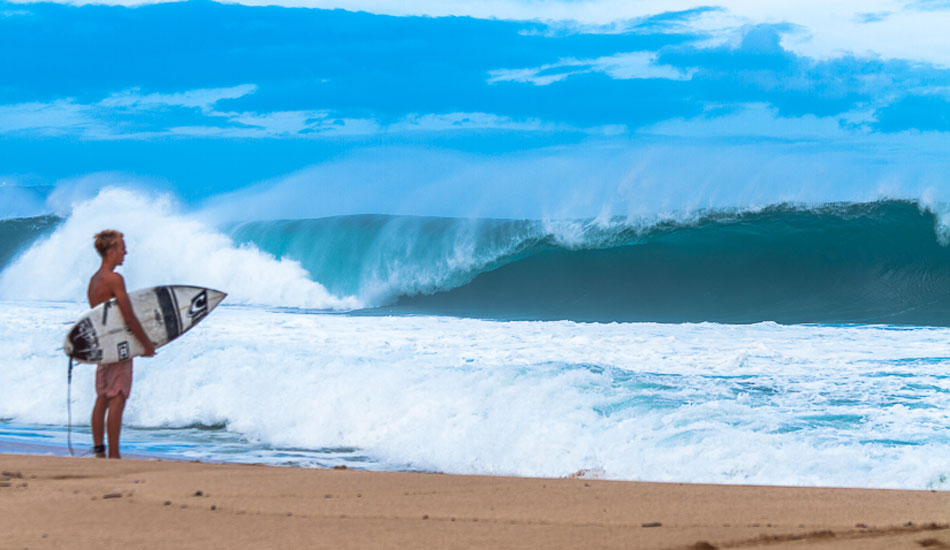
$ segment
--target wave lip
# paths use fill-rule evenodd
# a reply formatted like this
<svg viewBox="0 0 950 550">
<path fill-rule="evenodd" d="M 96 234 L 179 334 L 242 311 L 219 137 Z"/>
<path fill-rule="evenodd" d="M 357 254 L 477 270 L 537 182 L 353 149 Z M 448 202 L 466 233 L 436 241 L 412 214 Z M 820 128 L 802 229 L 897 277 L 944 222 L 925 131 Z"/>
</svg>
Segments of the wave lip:
<svg viewBox="0 0 950 550">
<path fill-rule="evenodd" d="M 950 325 L 950 257 L 945 228 L 938 216 L 918 201 L 889 200 L 865 203 L 838 203 L 815 206 L 782 204 L 754 210 L 718 210 L 647 220 L 473 220 L 379 215 L 248 223 L 231 228 L 234 239 L 298 262 L 336 294 L 353 294 L 374 308 L 366 313 L 422 313 L 485 318 L 598 321 L 843 323 Z"/>
<path fill-rule="evenodd" d="M 778 205 L 756 210 L 723 210 L 650 221 L 621 219 L 552 221 L 428 218 L 376 215 L 241 224 L 231 229 L 232 237 L 282 257 L 295 259 L 335 294 L 353 294 L 376 309 L 369 313 L 424 313 L 488 318 L 602 321 L 844 323 L 947 325 L 950 321 L 950 254 L 939 217 L 915 201 L 880 201 L 812 206 Z"/>
<path fill-rule="evenodd" d="M 687 223 L 664 223 L 647 228 L 621 227 L 569 247 L 547 240 L 533 246 L 495 268 L 477 274 L 468 283 L 429 294 L 404 295 L 387 311 L 432 313 L 508 319 L 566 319 L 584 321 L 728 322 L 835 323 L 903 324 L 947 326 L 950 322 L 950 248 L 941 244 L 937 217 L 912 202 L 889 201 L 872 203 L 828 205 L 816 209 L 782 205 L 755 212 L 718 212 Z"/>
</svg>

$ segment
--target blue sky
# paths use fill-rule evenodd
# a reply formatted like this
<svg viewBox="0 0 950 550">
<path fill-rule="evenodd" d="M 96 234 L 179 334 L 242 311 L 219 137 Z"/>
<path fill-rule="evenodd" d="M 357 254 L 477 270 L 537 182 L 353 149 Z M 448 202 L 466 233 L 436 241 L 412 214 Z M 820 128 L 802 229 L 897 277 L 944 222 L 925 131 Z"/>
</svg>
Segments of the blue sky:
<svg viewBox="0 0 950 550">
<path fill-rule="evenodd" d="M 883 196 L 947 200 L 950 108 L 950 2 L 728 2 L 717 5 L 691 2 L 390 2 L 301 2 L 264 6 L 200 2 L 125 5 L 0 3 L 0 200 L 0 216 L 28 215 L 55 208 L 108 184 L 165 190 L 192 207 L 210 209 L 213 197 L 223 217 L 304 217 L 364 212 L 526 217 L 640 214 L 666 209 L 739 206 L 784 201 L 874 200 Z"/>
</svg>

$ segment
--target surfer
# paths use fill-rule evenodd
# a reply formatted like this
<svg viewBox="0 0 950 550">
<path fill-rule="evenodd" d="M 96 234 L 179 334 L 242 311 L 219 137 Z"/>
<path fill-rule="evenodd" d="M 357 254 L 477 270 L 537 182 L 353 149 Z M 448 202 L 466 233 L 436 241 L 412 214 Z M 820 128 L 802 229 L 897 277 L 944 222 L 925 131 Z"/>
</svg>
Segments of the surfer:
<svg viewBox="0 0 950 550">
<path fill-rule="evenodd" d="M 114 271 L 116 267 L 123 264 L 127 252 L 123 234 L 115 230 L 104 230 L 95 235 L 94 245 L 102 260 L 100 268 L 90 279 L 87 294 L 91 308 L 114 297 L 119 310 L 126 325 L 143 346 L 145 356 L 155 356 L 155 345 L 148 339 L 139 321 L 134 315 L 122 276 Z M 92 414 L 92 430 L 95 454 L 100 458 L 106 458 L 103 430 L 108 410 L 108 458 L 120 458 L 119 442 L 123 410 L 131 391 L 132 373 L 132 359 L 112 363 L 99 363 L 96 373 L 96 387 L 97 397 Z"/>
</svg>

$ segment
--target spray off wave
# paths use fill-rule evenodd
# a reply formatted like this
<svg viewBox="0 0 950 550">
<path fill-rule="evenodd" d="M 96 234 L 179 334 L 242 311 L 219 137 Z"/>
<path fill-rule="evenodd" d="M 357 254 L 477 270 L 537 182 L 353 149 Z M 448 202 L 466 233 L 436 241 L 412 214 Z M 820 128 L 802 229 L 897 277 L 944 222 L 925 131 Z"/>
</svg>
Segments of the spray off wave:
<svg viewBox="0 0 950 550">
<path fill-rule="evenodd" d="M 333 296 L 321 285 L 313 281 L 299 263 L 289 259 L 278 260 L 250 245 L 238 246 L 229 237 L 206 225 L 175 212 L 173 203 L 166 197 L 153 197 L 118 188 L 102 190 L 95 198 L 75 206 L 69 216 L 50 233 L 41 237 L 6 266 L 0 275 L 0 300 L 40 300 L 85 301 L 86 279 L 98 266 L 98 259 L 92 247 L 92 235 L 106 228 L 118 228 L 124 233 L 130 253 L 122 270 L 130 289 L 178 282 L 228 290 L 230 303 L 258 304 L 326 309 L 352 309 L 362 304 L 354 298 Z M 21 227 L 19 231 L 38 231 Z"/>
</svg>

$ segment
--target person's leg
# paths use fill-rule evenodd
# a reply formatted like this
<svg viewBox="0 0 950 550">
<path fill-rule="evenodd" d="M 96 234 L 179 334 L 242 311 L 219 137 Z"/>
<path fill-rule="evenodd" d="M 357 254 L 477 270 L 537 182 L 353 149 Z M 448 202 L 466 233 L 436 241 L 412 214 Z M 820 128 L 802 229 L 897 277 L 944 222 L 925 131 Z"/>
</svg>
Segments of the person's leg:
<svg viewBox="0 0 950 550">
<path fill-rule="evenodd" d="M 98 396 L 93 409 L 91 422 L 93 441 L 96 451 L 97 458 L 106 458 L 105 452 L 98 450 L 103 448 L 104 442 L 104 427 L 106 410 L 108 405 L 108 400 L 102 396 Z"/>
<path fill-rule="evenodd" d="M 119 443 L 123 412 L 126 401 L 125 395 L 120 393 L 108 401 L 108 415 L 107 424 L 109 445 L 108 446 L 108 454 L 109 458 L 120 458 L 119 447 Z"/>
</svg>

